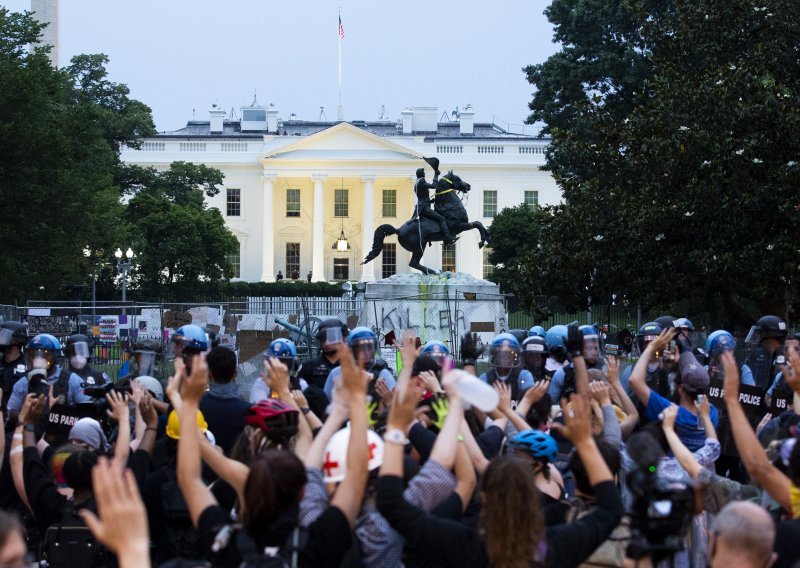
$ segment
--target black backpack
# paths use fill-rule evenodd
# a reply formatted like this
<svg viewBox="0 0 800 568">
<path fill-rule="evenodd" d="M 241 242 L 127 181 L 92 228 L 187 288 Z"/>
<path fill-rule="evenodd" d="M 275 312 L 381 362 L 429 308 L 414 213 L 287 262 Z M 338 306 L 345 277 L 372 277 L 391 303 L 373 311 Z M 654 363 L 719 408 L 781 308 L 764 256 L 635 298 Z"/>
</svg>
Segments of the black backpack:
<svg viewBox="0 0 800 568">
<path fill-rule="evenodd" d="M 177 480 L 176 473 L 173 468 L 167 466 L 164 469 L 167 479 L 160 487 L 160 493 L 165 531 L 162 543 L 168 549 L 163 551 L 163 558 L 171 558 L 177 556 L 189 559 L 202 559 L 200 537 L 192 523 L 190 514 Z"/>
<path fill-rule="evenodd" d="M 308 540 L 308 531 L 306 527 L 297 526 L 290 534 L 285 544 L 280 549 L 273 549 L 271 554 L 259 550 L 255 541 L 244 529 L 239 529 L 236 534 L 236 544 L 242 559 L 241 568 L 297 568 L 299 564 L 299 555 L 306 547 Z"/>
<path fill-rule="evenodd" d="M 96 540 L 94 536 L 78 514 L 72 501 L 68 501 L 65 505 L 60 523 L 49 526 L 42 541 L 40 566 L 50 568 L 76 568 L 107 567 L 116 566 L 115 557 Z"/>
</svg>

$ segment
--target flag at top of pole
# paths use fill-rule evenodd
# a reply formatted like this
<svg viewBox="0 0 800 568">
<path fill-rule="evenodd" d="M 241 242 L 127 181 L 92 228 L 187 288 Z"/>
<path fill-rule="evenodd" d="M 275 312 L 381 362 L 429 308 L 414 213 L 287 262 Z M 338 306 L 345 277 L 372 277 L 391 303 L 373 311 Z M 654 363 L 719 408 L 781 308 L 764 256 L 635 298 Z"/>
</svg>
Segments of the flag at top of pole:
<svg viewBox="0 0 800 568">
<path fill-rule="evenodd" d="M 338 34 L 340 39 L 343 39 L 345 36 L 345 34 L 343 26 L 341 19 L 341 15 L 339 15 L 338 22 Z"/>
</svg>

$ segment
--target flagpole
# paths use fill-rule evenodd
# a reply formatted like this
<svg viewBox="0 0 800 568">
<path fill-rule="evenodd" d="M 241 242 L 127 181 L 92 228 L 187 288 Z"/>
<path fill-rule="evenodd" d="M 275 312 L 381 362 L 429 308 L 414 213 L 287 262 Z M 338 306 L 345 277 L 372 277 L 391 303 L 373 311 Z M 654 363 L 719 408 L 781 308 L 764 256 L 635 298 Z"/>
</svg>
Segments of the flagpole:
<svg viewBox="0 0 800 568">
<path fill-rule="evenodd" d="M 339 27 L 337 31 L 338 39 L 338 97 L 337 120 L 342 122 L 343 118 L 342 97 L 341 89 L 342 79 L 342 53 L 341 49 L 342 39 L 341 8 L 339 6 Z"/>
</svg>

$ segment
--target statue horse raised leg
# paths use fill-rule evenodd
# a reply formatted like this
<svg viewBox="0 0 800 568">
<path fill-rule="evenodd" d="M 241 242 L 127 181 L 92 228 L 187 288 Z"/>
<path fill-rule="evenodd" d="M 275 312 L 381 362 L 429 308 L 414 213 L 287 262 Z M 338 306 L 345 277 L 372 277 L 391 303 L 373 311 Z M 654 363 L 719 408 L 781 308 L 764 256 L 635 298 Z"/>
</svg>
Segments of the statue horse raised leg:
<svg viewBox="0 0 800 568">
<path fill-rule="evenodd" d="M 420 271 L 424 274 L 438 274 L 436 270 L 426 267 L 420 263 L 426 246 L 431 242 L 444 240 L 436 223 L 424 216 L 421 220 L 416 216 L 398 228 L 388 224 L 381 225 L 375 230 L 372 249 L 367 255 L 362 264 L 372 261 L 382 252 L 385 237 L 397 234 L 400 246 L 412 253 L 409 266 Z M 468 230 L 477 229 L 480 233 L 479 248 L 490 242 L 490 233 L 479 221 L 469 222 L 465 209 L 458 194 L 468 192 L 471 186 L 450 171 L 440 179 L 435 195 L 435 210 L 445 217 L 451 234 L 455 235 Z"/>
</svg>

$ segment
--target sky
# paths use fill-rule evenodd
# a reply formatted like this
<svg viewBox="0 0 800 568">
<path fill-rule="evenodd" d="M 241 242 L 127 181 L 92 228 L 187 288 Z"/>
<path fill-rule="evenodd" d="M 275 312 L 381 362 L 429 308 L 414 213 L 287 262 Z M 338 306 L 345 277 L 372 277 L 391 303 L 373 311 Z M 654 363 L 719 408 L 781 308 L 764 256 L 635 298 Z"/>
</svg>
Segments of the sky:
<svg viewBox="0 0 800 568">
<path fill-rule="evenodd" d="M 341 41 L 343 119 L 348 120 L 377 120 L 384 104 L 386 118 L 397 121 L 404 107 L 437 106 L 439 116 L 471 103 L 477 122 L 494 122 L 512 131 L 522 132 L 533 90 L 521 69 L 529 64 L 542 62 L 559 48 L 552 41 L 552 27 L 542 13 L 548 3 L 541 0 L 500 0 L 496 3 L 470 0 L 406 0 L 401 3 L 377 0 L 295 0 L 279 2 L 266 0 L 61 0 L 60 65 L 67 65 L 71 56 L 82 53 L 107 53 L 110 80 L 129 85 L 131 96 L 151 106 L 158 131 L 177 130 L 193 118 L 207 120 L 212 103 L 227 111 L 250 105 L 256 96 L 260 105 L 274 104 L 283 120 L 293 114 L 304 120 L 319 120 L 323 106 L 325 119 L 336 120 L 338 99 L 338 8 L 346 36 Z M 2 5 L 14 11 L 30 10 L 30 0 L 0 0 Z M 523 132 L 534 135 L 536 129 L 528 125 Z"/>
</svg>

